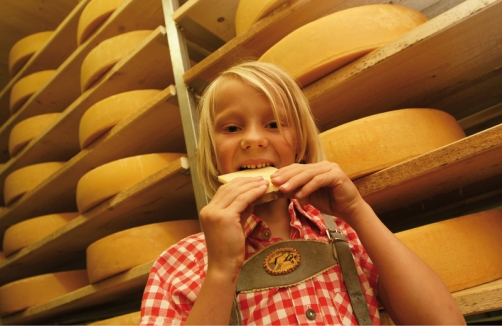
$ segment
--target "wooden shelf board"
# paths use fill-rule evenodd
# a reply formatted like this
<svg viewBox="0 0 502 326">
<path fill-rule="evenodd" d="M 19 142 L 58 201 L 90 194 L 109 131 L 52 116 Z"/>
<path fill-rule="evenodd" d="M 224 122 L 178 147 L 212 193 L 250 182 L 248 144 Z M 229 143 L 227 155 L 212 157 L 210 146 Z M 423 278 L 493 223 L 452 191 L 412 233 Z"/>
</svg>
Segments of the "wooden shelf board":
<svg viewBox="0 0 502 326">
<path fill-rule="evenodd" d="M 311 103 L 312 109 L 322 131 L 362 117 L 390 110 L 413 107 L 430 107 L 440 109 L 450 113 L 459 119 L 480 110 L 502 102 L 502 75 L 501 71 L 502 27 L 497 20 L 502 14 L 502 1 L 498 0 L 480 1 L 476 0 L 468 0 L 427 22 L 392 42 L 345 66 L 305 88 L 304 92 Z M 462 35 L 462 42 L 458 42 L 458 35 Z"/>
<path fill-rule="evenodd" d="M 132 90 L 148 88 L 157 89 L 163 89 L 173 82 L 172 69 L 169 59 L 169 52 L 164 27 L 158 27 L 138 48 L 120 61 L 96 84 L 90 89 L 85 92 L 64 111 L 58 121 L 33 140 L 14 157 L 7 162 L 0 171 L 0 183 L 3 183 L 8 174 L 20 168 L 37 163 L 55 161 L 67 161 L 80 151 L 78 130 L 81 117 L 90 106 L 103 99 L 115 94 Z M 0 197 L 3 197 L 3 188 L 0 188 Z M 178 136 L 172 140 L 180 140 Z"/>
<path fill-rule="evenodd" d="M 452 293 L 452 295 L 464 315 L 469 315 L 494 311 L 502 309 L 502 279 L 498 280 L 467 289 Z"/>
<path fill-rule="evenodd" d="M 62 112 L 74 101 L 81 96 L 80 85 L 80 76 L 81 64 L 89 52 L 102 41 L 114 36 L 130 31 L 141 29 L 157 29 L 164 22 L 161 2 L 157 0 L 128 0 L 115 11 L 91 37 L 74 51 L 59 67 L 55 75 L 49 80 L 47 85 L 32 95 L 22 107 L 4 123 L 0 129 L 0 162 L 5 162 L 9 159 L 8 148 L 8 139 L 11 129 L 19 122 L 29 117 L 45 113 Z M 161 66 L 170 63 L 169 57 L 165 57 L 160 62 Z M 147 83 L 149 78 L 145 77 L 137 81 L 138 84 Z M 174 79 L 170 80 L 166 75 L 165 86 L 174 83 Z M 148 61 L 143 63 L 142 67 L 148 66 Z"/>
<path fill-rule="evenodd" d="M 75 254 L 81 253 L 93 242 L 108 235 L 122 230 L 141 225 L 172 220 L 191 219 L 197 219 L 197 214 L 192 185 L 188 167 L 188 159 L 183 157 L 170 164 L 160 171 L 127 189 L 74 219 L 63 227 L 0 262 L 0 284 L 4 284 L 18 279 L 52 271 L 58 267 L 72 260 Z"/>
<path fill-rule="evenodd" d="M 76 187 L 79 179 L 86 173 L 96 167 L 115 160 L 126 157 L 157 152 L 185 152 L 184 141 L 179 109 L 176 104 L 175 90 L 174 86 L 170 86 L 164 90 L 101 137 L 76 155 L 61 168 L 38 186 L 30 191 L 0 214 L 0 243 L 6 228 L 29 218 L 57 212 L 76 211 Z"/>
</svg>

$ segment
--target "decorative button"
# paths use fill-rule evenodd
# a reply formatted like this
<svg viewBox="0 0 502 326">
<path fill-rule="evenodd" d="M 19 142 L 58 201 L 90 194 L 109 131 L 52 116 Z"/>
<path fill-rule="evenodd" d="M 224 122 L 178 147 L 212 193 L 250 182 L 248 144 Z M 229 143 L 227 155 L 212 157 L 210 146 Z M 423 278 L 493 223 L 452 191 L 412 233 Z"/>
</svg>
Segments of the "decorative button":
<svg viewBox="0 0 502 326">
<path fill-rule="evenodd" d="M 309 308 L 306 312 L 306 317 L 310 320 L 315 320 L 316 316 L 316 312 L 312 309 Z"/>
<path fill-rule="evenodd" d="M 264 230 L 262 234 L 263 238 L 266 239 L 270 239 L 271 235 L 271 231 L 269 230 Z"/>
</svg>

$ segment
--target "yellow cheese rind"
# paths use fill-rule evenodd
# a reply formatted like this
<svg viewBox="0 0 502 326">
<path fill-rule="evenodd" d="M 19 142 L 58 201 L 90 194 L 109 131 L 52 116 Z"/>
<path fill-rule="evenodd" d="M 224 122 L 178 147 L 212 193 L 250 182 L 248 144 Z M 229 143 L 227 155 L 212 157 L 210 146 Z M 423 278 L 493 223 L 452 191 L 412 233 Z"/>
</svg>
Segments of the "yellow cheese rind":
<svg viewBox="0 0 502 326">
<path fill-rule="evenodd" d="M 235 19 L 235 25 L 236 35 L 240 35 L 248 29 L 259 20 L 264 17 L 283 4 L 289 0 L 262 0 L 258 1 L 254 0 L 240 0 L 237 9 Z"/>
<path fill-rule="evenodd" d="M 20 197 L 40 184 L 51 175 L 61 168 L 66 162 L 47 162 L 27 166 L 14 171 L 7 176 L 4 183 L 4 196 L 5 204 L 8 206 L 18 199 Z"/>
<path fill-rule="evenodd" d="M 431 267 L 441 278 L 451 292 L 458 291 L 502 278 L 502 229 L 502 210 L 492 210 L 455 218 L 396 233 L 397 237 Z"/>
<path fill-rule="evenodd" d="M 323 132 L 320 136 L 327 160 L 337 163 L 352 180 L 375 172 L 426 153 L 465 137 L 465 133 L 454 117 L 443 111 L 433 109 L 412 108 L 392 111 L 374 115 L 353 121 Z"/>
<path fill-rule="evenodd" d="M 18 152 L 26 146 L 31 140 L 35 138 L 39 135 L 50 125 L 58 118 L 61 116 L 61 113 L 51 113 L 47 114 L 43 114 L 28 118 L 16 124 L 12 129 L 9 136 L 9 153 L 11 157 L 15 156 Z"/>
<path fill-rule="evenodd" d="M 271 181 L 270 176 L 277 171 L 277 168 L 270 166 L 263 168 L 255 169 L 251 169 L 234 172 L 223 175 L 218 176 L 218 181 L 225 184 L 236 178 L 243 177 L 256 177 L 260 176 L 269 182 L 269 186 L 266 193 L 279 190 L 279 187 L 273 185 Z"/>
<path fill-rule="evenodd" d="M 79 45 L 85 42 L 97 29 L 121 4 L 125 2 L 125 0 L 91 0 L 86 6 L 82 12 L 78 22 L 77 33 L 77 44 Z"/>
<path fill-rule="evenodd" d="M 155 90 L 148 89 L 144 90 L 138 90 L 117 94 L 106 98 L 94 104 L 84 113 L 80 121 L 79 130 L 79 140 L 81 149 L 85 148 L 98 138 L 132 113 L 141 107 L 151 99 L 161 92 L 161 90 Z"/>
<path fill-rule="evenodd" d="M 71 220 L 80 215 L 76 212 L 69 212 L 67 213 L 58 213 L 41 216 L 29 219 L 15 224 L 6 229 L 3 240 L 3 248 L 5 256 L 9 256 L 18 251 L 39 240 L 67 224 Z"/>
<path fill-rule="evenodd" d="M 140 311 L 136 311 L 131 313 L 118 316 L 99 321 L 88 324 L 89 325 L 115 325 L 117 326 L 122 325 L 126 326 L 127 325 L 137 325 L 140 323 L 141 319 L 141 313 Z"/>
<path fill-rule="evenodd" d="M 40 275 L 23 279 L 6 284 L 0 287 L 0 315 L 1 317 L 33 307 L 47 302 L 85 286 L 89 284 L 87 276 L 86 270 L 74 270 Z"/>
<path fill-rule="evenodd" d="M 140 30 L 136 31 L 128 32 L 105 40 L 89 52 L 83 61 L 81 68 L 81 88 L 82 92 L 88 89 L 121 59 L 133 51 L 147 36 L 151 34 L 151 30 Z"/>
<path fill-rule="evenodd" d="M 8 64 L 10 76 L 14 76 L 35 53 L 46 44 L 48 40 L 54 33 L 53 31 L 44 31 L 27 36 L 16 42 L 9 52 Z"/>
<path fill-rule="evenodd" d="M 427 21 L 427 17 L 416 10 L 396 5 L 379 4 L 351 8 L 328 15 L 303 26 L 297 29 L 282 39 L 261 56 L 259 61 L 272 63 L 281 67 L 286 71 L 302 86 L 306 86 L 332 72 L 346 64 L 392 41 Z"/>
<path fill-rule="evenodd" d="M 13 85 L 11 90 L 10 99 L 10 111 L 13 115 L 28 99 L 31 96 L 44 86 L 53 75 L 55 74 L 56 70 L 46 70 L 38 72 L 26 76 L 22 78 Z"/>
<path fill-rule="evenodd" d="M 181 157 L 187 155 L 182 153 L 156 153 L 152 154 L 140 155 L 121 159 L 107 163 L 88 172 L 80 178 L 77 184 L 76 195 L 76 199 L 78 210 L 81 214 L 87 211 L 110 198 L 157 172 L 172 162 Z"/>
<path fill-rule="evenodd" d="M 145 225 L 118 232 L 96 241 L 87 247 L 86 254 L 86 259 L 88 276 L 91 283 L 95 283 L 107 278 L 148 262 L 153 261 L 165 250 L 187 236 L 201 231 L 198 220 L 179 220 Z"/>
</svg>

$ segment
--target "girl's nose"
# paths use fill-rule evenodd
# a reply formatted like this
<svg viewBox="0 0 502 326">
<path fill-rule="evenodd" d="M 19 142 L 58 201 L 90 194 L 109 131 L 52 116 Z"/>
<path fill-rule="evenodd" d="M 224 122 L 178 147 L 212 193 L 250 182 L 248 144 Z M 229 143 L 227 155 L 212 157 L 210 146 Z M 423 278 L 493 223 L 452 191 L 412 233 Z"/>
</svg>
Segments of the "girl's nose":
<svg viewBox="0 0 502 326">
<path fill-rule="evenodd" d="M 241 146 L 243 149 L 258 148 L 262 148 L 268 146 L 268 140 L 265 134 L 262 129 L 256 128 L 252 128 L 243 134 L 243 137 L 241 141 Z"/>
</svg>

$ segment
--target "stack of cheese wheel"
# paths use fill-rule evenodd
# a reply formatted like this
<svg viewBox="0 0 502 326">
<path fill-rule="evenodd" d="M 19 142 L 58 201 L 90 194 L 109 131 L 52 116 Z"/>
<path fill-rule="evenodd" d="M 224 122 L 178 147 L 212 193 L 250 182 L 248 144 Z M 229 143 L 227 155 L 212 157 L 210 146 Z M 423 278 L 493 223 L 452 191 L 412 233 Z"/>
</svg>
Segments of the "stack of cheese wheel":
<svg viewBox="0 0 502 326">
<path fill-rule="evenodd" d="M 89 284 L 86 270 L 73 270 L 61 272 L 44 274 L 15 281 L 4 285 L 0 287 L 0 317 L 1 317 L 33 307 L 45 303 L 83 287 Z"/>
<path fill-rule="evenodd" d="M 33 73 L 22 78 L 13 85 L 11 90 L 10 99 L 10 111 L 13 115 L 28 99 L 30 97 L 45 85 L 54 74 L 55 74 L 56 70 L 46 70 Z"/>
<path fill-rule="evenodd" d="M 337 163 L 352 180 L 372 173 L 428 152 L 458 140 L 465 137 L 465 133 L 454 117 L 447 113 L 436 109 L 411 108 L 392 111 L 374 115 L 353 121 L 323 132 L 320 136 L 322 144 L 328 160 Z"/>
<path fill-rule="evenodd" d="M 86 259 L 88 276 L 91 283 L 95 283 L 112 276 L 123 272 L 135 267 L 155 260 L 164 250 L 186 237 L 200 231 L 198 220 L 179 220 L 145 225 L 118 232 L 103 238 L 93 243 L 87 247 L 86 254 Z"/>
<path fill-rule="evenodd" d="M 271 13 L 274 10 L 289 0 L 263 0 L 259 1 L 253 0 L 240 0 L 237 9 L 235 19 L 235 27 L 236 35 L 240 35 L 248 29 L 259 20 Z"/>
<path fill-rule="evenodd" d="M 81 68 L 81 87 L 82 93 L 88 89 L 111 68 L 124 57 L 133 51 L 147 36 L 151 34 L 151 30 L 139 30 L 137 31 L 128 32 L 108 39 L 102 42 L 88 53 L 83 62 Z"/>
<path fill-rule="evenodd" d="M 3 248 L 5 256 L 9 256 L 21 249 L 26 247 L 31 244 L 36 242 L 51 233 L 62 227 L 79 215 L 77 212 L 70 212 L 66 213 L 58 213 L 41 216 L 29 219 L 15 224 L 6 229 L 3 240 Z"/>
<path fill-rule="evenodd" d="M 124 325 L 137 325 L 140 323 L 141 317 L 141 312 L 139 311 L 135 311 L 137 312 L 134 312 L 118 316 L 95 322 L 88 324 L 89 325 L 117 325 L 115 326 Z"/>
<path fill-rule="evenodd" d="M 286 71 L 302 86 L 306 86 L 352 61 L 392 41 L 418 26 L 426 22 L 429 18 L 415 10 L 400 6 L 384 4 L 376 4 L 347 9 L 328 15 L 303 26 L 289 34 L 263 54 L 259 60 L 275 64 L 281 67 Z"/>
<path fill-rule="evenodd" d="M 431 267 L 441 278 L 451 292 L 457 291 L 496 280 L 502 278 L 502 210 L 492 210 L 455 218 L 396 233 L 397 237 Z"/>
<path fill-rule="evenodd" d="M 162 91 L 147 89 L 145 90 L 138 90 L 126 92 L 114 95 L 104 99 L 94 104 L 85 112 L 80 121 L 79 132 L 79 141 L 82 150 L 98 138 L 132 113 L 141 107 L 151 99 Z"/>
<path fill-rule="evenodd" d="M 7 207 L 27 192 L 33 189 L 62 167 L 66 162 L 47 162 L 27 166 L 14 171 L 7 176 L 4 183 L 4 199 Z"/>
<path fill-rule="evenodd" d="M 44 31 L 27 36 L 16 42 L 9 52 L 9 56 L 8 63 L 10 76 L 14 76 L 34 54 L 46 44 L 49 38 L 53 35 L 54 31 Z"/>
<path fill-rule="evenodd" d="M 125 0 L 91 0 L 86 6 L 82 12 L 78 22 L 77 33 L 77 44 L 79 45 L 85 42 L 94 32 L 121 4 L 125 2 Z"/>
<path fill-rule="evenodd" d="M 110 162 L 91 170 L 81 177 L 77 184 L 76 195 L 76 199 L 78 210 L 81 214 L 85 212 L 117 194 L 122 191 L 145 179 L 177 159 L 186 155 L 182 153 L 154 153 L 125 158 Z"/>
<path fill-rule="evenodd" d="M 50 125 L 58 118 L 60 117 L 61 113 L 49 113 L 31 117 L 21 121 L 15 125 L 10 132 L 8 148 L 9 146 L 9 153 L 11 157 L 15 156 L 18 152 L 22 150 L 31 140 L 35 138 L 39 135 Z"/>
</svg>

